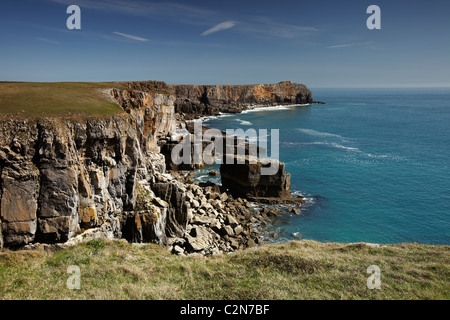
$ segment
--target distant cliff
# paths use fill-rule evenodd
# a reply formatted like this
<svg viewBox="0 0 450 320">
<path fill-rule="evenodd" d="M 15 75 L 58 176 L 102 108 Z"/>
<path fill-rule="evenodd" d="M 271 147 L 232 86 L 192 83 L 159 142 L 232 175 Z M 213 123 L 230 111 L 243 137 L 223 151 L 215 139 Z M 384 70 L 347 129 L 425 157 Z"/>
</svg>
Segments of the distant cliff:
<svg viewBox="0 0 450 320">
<path fill-rule="evenodd" d="M 265 106 L 314 103 L 311 92 L 305 85 L 294 83 L 287 81 L 274 84 L 242 85 L 168 85 L 163 82 L 155 81 L 143 81 L 139 82 L 117 82 L 121 85 L 133 89 L 146 92 L 160 92 L 175 96 L 175 111 L 186 119 L 193 118 L 203 115 L 214 115 L 220 113 L 238 113 L 253 105 Z"/>
</svg>

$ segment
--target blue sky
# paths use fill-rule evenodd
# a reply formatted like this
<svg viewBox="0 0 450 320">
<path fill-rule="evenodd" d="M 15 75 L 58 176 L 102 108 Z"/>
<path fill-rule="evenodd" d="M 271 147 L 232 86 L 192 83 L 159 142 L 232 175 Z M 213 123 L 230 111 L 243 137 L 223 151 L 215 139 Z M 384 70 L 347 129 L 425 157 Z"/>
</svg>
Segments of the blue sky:
<svg viewBox="0 0 450 320">
<path fill-rule="evenodd" d="M 272 83 L 287 80 L 304 83 L 311 87 L 359 87 L 450 86 L 450 1 L 400 0 L 334 0 L 258 1 L 248 0 L 209 1 L 79 0 L 2 0 L 0 12 L 0 81 L 94 81 L 161 80 L 171 84 L 239 84 Z M 367 7 L 374 4 L 381 8 L 381 30 L 370 30 L 366 28 Z M 81 30 L 68 30 L 66 7 L 75 4 L 81 7 Z"/>
</svg>

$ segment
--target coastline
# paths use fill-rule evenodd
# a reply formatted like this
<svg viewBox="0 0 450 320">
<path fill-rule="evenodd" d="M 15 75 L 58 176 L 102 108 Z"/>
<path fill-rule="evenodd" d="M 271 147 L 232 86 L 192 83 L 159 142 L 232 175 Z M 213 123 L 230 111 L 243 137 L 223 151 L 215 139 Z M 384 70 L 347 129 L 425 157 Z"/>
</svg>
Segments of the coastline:
<svg viewBox="0 0 450 320">
<path fill-rule="evenodd" d="M 13 181 L 0 185 L 3 190 L 16 187 L 24 191 L 16 195 L 4 190 L 2 200 L 2 223 L 1 246 L 5 245 L 5 249 L 43 249 L 51 251 L 58 250 L 97 238 L 117 239 L 124 238 L 131 242 L 154 242 L 167 247 L 171 253 L 209 255 L 240 250 L 260 244 L 259 232 L 252 227 L 267 223 L 268 216 L 280 214 L 275 210 L 258 210 L 246 199 L 224 192 L 217 186 L 192 184 L 191 177 L 177 174 L 167 175 L 161 152 L 153 152 L 162 139 L 172 139 L 173 130 L 183 121 L 173 109 L 174 96 L 152 92 L 155 83 L 144 83 L 150 86 L 149 92 L 117 87 L 95 92 L 99 94 L 99 102 L 103 101 L 106 92 L 111 96 L 108 103 L 116 102 L 126 113 L 89 119 L 67 119 L 57 114 L 40 115 L 32 121 L 19 118 L 2 124 L 1 159 L 3 181 Z M 14 84 L 26 95 L 29 89 L 45 91 L 54 95 L 53 86 L 66 86 L 73 91 L 63 92 L 63 99 L 83 93 L 99 84 L 38 84 L 34 86 L 26 83 Z M 25 215 L 16 211 L 15 202 L 31 205 Z M 17 174 L 12 168 L 24 177 L 15 182 L 10 176 Z M 260 89 L 276 87 L 280 85 L 262 85 Z M 134 177 L 131 185 L 124 172 Z M 123 194 L 124 190 L 131 193 L 118 197 L 113 194 Z M 27 106 L 29 114 L 33 112 L 33 106 Z M 62 194 L 61 198 L 56 198 L 51 194 Z M 105 150 L 97 155 L 96 149 Z M 152 126 L 157 130 L 145 130 Z M 16 134 L 25 130 L 27 134 Z M 74 203 L 70 207 L 63 203 Z M 100 84 L 103 89 L 108 84 Z M 300 90 L 308 90 L 303 85 Z M 298 95 L 291 99 L 300 99 Z M 113 147 L 122 144 L 122 148 Z"/>
<path fill-rule="evenodd" d="M 258 244 L 255 235 L 261 235 L 262 228 L 252 231 L 250 223 L 256 223 L 265 226 L 272 218 L 284 214 L 287 208 L 278 211 L 264 210 L 264 204 L 255 211 L 255 219 L 251 222 L 252 214 L 247 214 L 246 202 L 238 197 L 230 197 L 226 207 L 219 198 L 229 195 L 221 189 L 211 190 L 215 186 L 207 185 L 200 186 L 201 191 L 192 192 L 192 175 L 181 176 L 176 174 L 168 179 L 165 175 L 162 153 L 150 151 L 150 147 L 156 146 L 161 139 L 168 141 L 177 123 L 184 120 L 177 119 L 170 106 L 172 100 L 171 96 L 115 88 L 111 92 L 118 103 L 130 116 L 116 115 L 106 122 L 103 118 L 79 121 L 46 117 L 36 122 L 14 121 L 4 124 L 3 133 L 4 145 L 14 146 L 2 149 L 4 154 L 0 154 L 3 167 L 3 176 L 7 177 L 11 172 L 5 169 L 13 165 L 21 168 L 26 175 L 35 163 L 34 148 L 37 136 L 37 146 L 45 143 L 41 139 L 47 135 L 55 136 L 56 141 L 66 139 L 73 142 L 65 152 L 74 157 L 69 160 L 80 168 L 72 173 L 73 167 L 58 169 L 58 174 L 77 174 L 83 170 L 81 196 L 88 197 L 97 188 L 104 188 L 104 192 L 110 192 L 106 189 L 107 183 L 127 184 L 126 180 L 108 171 L 115 171 L 120 156 L 111 154 L 102 155 L 98 159 L 94 158 L 94 165 L 100 164 L 99 168 L 85 166 L 85 159 L 92 161 L 88 158 L 76 158 L 75 153 L 84 154 L 86 136 L 97 137 L 85 146 L 91 148 L 107 136 L 122 135 L 129 141 L 136 141 L 141 144 L 139 148 L 130 144 L 128 148 L 133 151 L 134 162 L 139 163 L 144 157 L 149 165 L 145 168 L 128 163 L 119 164 L 124 168 L 146 174 L 137 178 L 135 188 L 143 188 L 146 194 L 134 208 L 112 214 L 102 211 L 105 202 L 100 202 L 101 208 L 88 203 L 97 200 L 83 199 L 83 207 L 73 216 L 83 219 L 75 222 L 81 226 L 81 230 L 69 230 L 69 238 L 73 238 L 88 230 L 88 237 L 126 238 L 130 241 L 145 242 L 149 241 L 167 245 L 171 252 L 177 244 L 176 253 L 197 253 L 210 255 L 214 252 L 203 251 L 211 240 L 215 247 L 214 253 L 238 251 Z M 3 235 L 7 242 L 25 243 L 30 248 L 41 245 L 50 248 L 55 243 L 54 248 L 63 247 L 67 218 L 61 218 L 61 225 L 56 226 L 58 234 L 45 224 L 47 220 L 54 224 L 55 218 L 39 220 L 39 225 L 44 231 L 61 238 L 55 240 L 42 238 L 34 238 L 36 216 L 30 216 L 30 220 L 20 221 L 20 226 L 31 228 L 20 233 L 13 233 L 16 222 L 3 219 Z M 173 215 L 181 221 L 173 220 L 175 230 L 186 230 L 187 236 L 192 237 L 192 241 L 203 243 L 194 250 L 185 237 L 172 234 L 166 239 L 161 231 L 166 225 L 165 217 L 153 225 L 143 225 L 156 212 L 160 212 L 162 217 Z M 151 115 L 157 132 L 162 131 L 164 135 L 158 133 L 148 137 L 143 136 L 145 125 L 140 128 L 144 115 L 149 113 L 148 99 L 152 100 Z M 291 104 L 279 106 L 258 105 L 252 106 L 248 112 L 274 108 L 278 110 L 311 104 Z M 53 149 L 57 145 L 48 145 L 48 155 L 45 161 L 61 162 L 66 161 L 55 156 Z M 171 203 L 171 198 L 166 196 L 167 190 L 173 190 L 174 196 L 183 198 L 182 203 Z M 287 241 L 299 239 L 302 235 L 293 230 Z M 14 135 L 15 130 L 32 130 L 30 135 Z M 212 239 L 204 242 L 205 228 L 212 234 Z M 232 215 L 238 224 L 225 217 L 230 209 L 234 211 Z M 31 154 L 24 157 L 17 154 L 22 148 Z M 28 179 L 36 179 L 37 172 L 32 170 L 30 176 L 24 175 Z M 198 217 L 194 219 L 193 214 L 202 208 Z M 286 213 L 292 215 L 300 213 L 301 207 L 298 212 L 292 211 Z M 115 127 L 121 124 L 128 132 Z M 39 185 L 39 179 L 28 186 Z M 58 205 L 57 199 L 53 199 L 51 205 Z M 107 176 L 112 180 L 100 182 Z M 135 123 L 129 122 L 130 117 L 136 119 Z M 239 236 L 234 229 L 240 226 L 244 231 L 238 228 Z M 232 113 L 222 113 L 217 116 L 225 116 Z M 217 223 L 215 232 L 211 226 Z M 269 234 L 266 238 L 272 239 L 273 235 Z M 41 174 L 47 172 L 39 168 Z M 217 250 L 222 241 L 222 249 Z M 120 198 L 119 206 L 124 204 Z M 175 119 L 172 125 L 169 119 Z M 112 140 L 112 145 L 119 142 Z M 196 115 L 197 120 L 203 116 Z M 189 204 L 184 207 L 183 201 Z M 191 232 L 193 228 L 200 230 Z M 39 200 L 33 197 L 32 201 Z M 106 172 L 100 175 L 100 171 Z"/>
<path fill-rule="evenodd" d="M 261 210 L 250 213 L 251 202 L 232 197 L 211 185 L 194 186 L 191 175 L 178 173 L 171 175 L 161 170 L 164 162 L 160 154 L 151 154 L 152 186 L 156 194 L 147 193 L 138 204 L 163 214 L 168 207 L 178 205 L 163 195 L 170 192 L 176 198 L 184 198 L 197 213 L 195 218 L 188 210 L 187 237 L 170 239 L 169 247 L 143 241 L 149 231 L 158 232 L 162 229 L 149 229 L 148 220 L 153 211 L 147 209 L 124 213 L 125 225 L 132 227 L 132 238 L 118 239 L 113 220 L 100 226 L 92 227 L 62 243 L 31 243 L 16 251 L 4 247 L 0 253 L 0 288 L 7 299 L 168 299 L 209 299 L 232 300 L 273 299 L 448 299 L 449 267 L 450 246 L 409 243 L 395 244 L 328 242 L 295 239 L 279 244 L 256 243 L 256 236 L 261 236 L 261 231 L 249 224 L 255 223 L 263 229 L 275 212 Z M 366 269 L 376 261 L 383 273 L 382 290 L 367 290 L 366 283 L 368 275 Z M 82 291 L 69 290 L 65 287 L 67 278 L 66 268 L 70 265 L 78 265 L 82 273 Z M 102 121 L 97 126 L 92 121 L 89 136 L 102 131 L 109 122 Z M 211 238 L 206 235 L 211 229 L 221 238 Z M 54 131 L 41 124 L 41 134 Z M 76 128 L 83 128 L 81 123 L 77 121 Z M 61 128 L 66 124 L 53 122 Z M 185 205 L 177 208 L 184 213 Z M 73 141 L 81 140 L 79 136 L 74 136 Z M 117 122 L 124 127 L 126 122 Z M 235 210 L 230 217 L 230 209 Z M 236 239 L 236 230 L 240 233 Z"/>
<path fill-rule="evenodd" d="M 280 242 L 276 241 L 278 238 L 278 234 L 269 229 L 273 219 L 282 215 L 296 215 L 301 214 L 302 207 L 304 203 L 300 206 L 295 206 L 289 205 L 289 202 L 285 204 L 279 201 L 275 203 L 267 203 L 259 201 L 256 199 L 249 199 L 250 204 L 251 203 L 261 211 L 265 209 L 265 213 L 270 212 L 269 216 L 263 216 L 263 218 L 269 219 L 254 226 L 261 235 L 263 245 L 279 244 L 285 242 L 302 239 L 302 234 L 291 234 L 291 239 Z M 220 113 L 218 115 L 202 116 L 191 121 L 201 121 L 203 127 L 211 129 L 218 129 L 207 125 L 208 120 L 224 118 L 229 116 L 254 112 L 265 111 L 272 111 L 289 110 L 298 107 L 304 107 L 316 104 L 326 104 L 323 102 L 314 102 L 306 104 L 263 105 L 257 105 L 249 106 L 240 112 Z M 193 173 L 202 172 L 201 176 L 194 178 L 195 181 L 199 183 L 212 182 L 221 186 L 221 181 L 217 176 L 213 177 L 206 172 L 203 168 L 193 170 Z M 290 192 L 297 197 L 305 199 L 299 192 L 294 190 Z M 215 163 L 211 169 L 216 171 L 220 165 L 220 164 Z M 247 139 L 245 143 L 250 143 Z M 293 208 L 296 208 L 294 212 Z"/>
</svg>

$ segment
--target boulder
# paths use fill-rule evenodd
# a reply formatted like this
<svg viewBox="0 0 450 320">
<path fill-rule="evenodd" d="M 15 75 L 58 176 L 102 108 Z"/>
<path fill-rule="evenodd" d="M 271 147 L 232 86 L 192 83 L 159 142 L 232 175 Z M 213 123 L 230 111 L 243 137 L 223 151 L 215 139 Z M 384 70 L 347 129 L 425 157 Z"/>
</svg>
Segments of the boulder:
<svg viewBox="0 0 450 320">
<path fill-rule="evenodd" d="M 231 226 L 227 225 L 224 225 L 220 231 L 222 235 L 233 236 L 234 236 L 234 232 Z"/>
<path fill-rule="evenodd" d="M 221 193 L 219 198 L 222 202 L 226 202 L 227 201 L 229 197 L 228 197 L 227 193 L 223 192 L 225 193 Z"/>
<path fill-rule="evenodd" d="M 239 249 L 240 245 L 239 247 L 239 241 L 235 238 L 230 238 L 230 242 L 229 240 L 231 248 L 235 250 Z"/>
<path fill-rule="evenodd" d="M 226 215 L 225 219 L 225 223 L 230 226 L 232 227 L 236 227 L 239 223 L 236 220 L 232 215 L 228 214 L 229 215 Z"/>
<path fill-rule="evenodd" d="M 242 226 L 240 225 L 238 225 L 234 230 L 235 235 L 240 235 L 244 230 Z"/>
<path fill-rule="evenodd" d="M 179 245 L 175 245 L 173 248 L 172 252 L 175 254 L 180 255 L 184 254 L 184 252 L 185 250 L 181 247 Z"/>
<path fill-rule="evenodd" d="M 301 213 L 301 209 L 292 207 L 290 207 L 289 209 L 288 207 L 288 212 L 293 214 L 298 215 Z"/>
<path fill-rule="evenodd" d="M 206 227 L 201 226 L 197 226 L 192 228 L 190 232 L 186 236 L 187 243 L 189 248 L 193 251 L 201 251 L 207 249 L 212 243 L 213 239 L 211 234 Z"/>
</svg>

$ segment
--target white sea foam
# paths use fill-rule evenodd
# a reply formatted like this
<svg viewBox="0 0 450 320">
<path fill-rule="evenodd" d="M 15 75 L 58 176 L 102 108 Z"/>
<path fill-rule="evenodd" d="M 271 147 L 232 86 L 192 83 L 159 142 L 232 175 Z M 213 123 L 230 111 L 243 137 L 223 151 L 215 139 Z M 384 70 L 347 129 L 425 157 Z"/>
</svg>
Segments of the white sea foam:
<svg viewBox="0 0 450 320">
<path fill-rule="evenodd" d="M 229 117 L 233 115 L 234 114 L 227 113 L 223 113 L 221 111 L 217 117 L 223 118 L 224 117 Z"/>
<path fill-rule="evenodd" d="M 217 119 L 217 116 L 203 116 L 205 117 L 200 117 L 196 119 L 192 120 L 195 122 L 199 122 L 203 123 L 208 121 L 210 120 Z"/>
<path fill-rule="evenodd" d="M 360 152 L 360 150 L 359 149 L 355 147 L 351 147 L 345 146 L 341 144 L 336 143 L 324 142 L 320 141 L 316 141 L 314 142 L 284 142 L 281 144 L 290 145 L 296 145 L 300 146 L 305 145 L 322 145 L 339 149 L 343 149 L 343 150 Z"/>
<path fill-rule="evenodd" d="M 393 155 L 385 154 L 378 154 L 380 155 L 368 153 L 364 153 L 364 155 L 370 158 L 379 159 L 386 159 L 400 161 L 404 161 L 408 159 L 405 157 Z"/>
<path fill-rule="evenodd" d="M 300 196 L 305 200 L 306 204 L 312 204 L 316 201 L 314 201 L 314 197 L 310 195 L 307 195 L 303 193 L 300 191 L 293 191 L 292 194 L 293 197 L 296 197 Z"/>
<path fill-rule="evenodd" d="M 360 152 L 360 150 L 358 148 L 345 146 L 337 143 L 331 143 L 328 145 L 330 145 L 336 148 L 345 150 L 350 151 L 355 151 Z"/>
<path fill-rule="evenodd" d="M 299 106 L 307 106 L 310 104 L 298 104 L 296 105 L 282 105 L 265 107 L 257 106 L 249 106 L 249 109 L 241 112 L 243 114 L 251 112 L 271 111 L 285 110 L 289 110 Z"/>
<path fill-rule="evenodd" d="M 199 121 L 206 122 L 210 120 L 214 120 L 223 118 L 232 116 L 234 114 L 224 113 L 219 113 L 218 115 L 212 116 L 204 116 L 194 120 L 195 121 Z"/>
<path fill-rule="evenodd" d="M 322 137 L 330 137 L 339 139 L 344 141 L 348 141 L 348 138 L 346 138 L 340 135 L 326 132 L 322 132 L 317 130 L 301 128 L 297 128 L 296 130 L 306 134 L 308 135 Z"/>
<path fill-rule="evenodd" d="M 251 122 L 239 119 L 234 119 L 237 121 L 242 125 L 249 126 L 253 124 Z"/>
<path fill-rule="evenodd" d="M 388 154 L 378 154 L 368 153 L 363 151 L 356 147 L 352 147 L 337 143 L 324 142 L 320 141 L 316 141 L 314 142 L 282 142 L 282 145 L 291 146 L 302 146 L 317 145 L 321 145 L 338 149 L 341 149 L 349 152 L 353 152 L 360 156 L 373 159 L 371 163 L 376 159 L 382 159 L 398 161 L 405 161 L 408 159 L 405 157 Z M 360 159 L 360 161 L 366 161 Z"/>
</svg>

